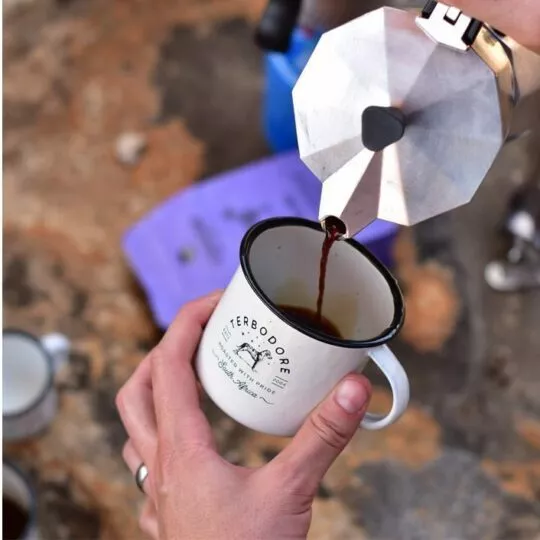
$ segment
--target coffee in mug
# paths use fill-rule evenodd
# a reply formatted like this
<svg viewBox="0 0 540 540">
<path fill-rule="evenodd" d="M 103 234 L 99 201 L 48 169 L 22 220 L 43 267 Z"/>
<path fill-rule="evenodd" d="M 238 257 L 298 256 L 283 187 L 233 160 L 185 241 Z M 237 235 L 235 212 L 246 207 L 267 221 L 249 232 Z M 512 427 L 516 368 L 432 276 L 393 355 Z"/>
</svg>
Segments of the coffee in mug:
<svg viewBox="0 0 540 540">
<path fill-rule="evenodd" d="M 197 374 L 206 393 L 224 412 L 247 427 L 273 435 L 290 436 L 296 432 L 313 409 L 347 373 L 362 371 L 369 359 L 373 360 L 389 381 L 393 396 L 392 408 L 385 416 L 367 413 L 361 425 L 366 429 L 380 429 L 395 422 L 406 409 L 409 398 L 409 383 L 402 366 L 386 344 L 398 334 L 404 319 L 403 299 L 396 281 L 387 269 L 365 248 L 353 239 L 335 242 L 328 254 L 322 315 L 319 320 L 318 308 L 321 248 L 325 235 L 319 224 L 300 218 L 274 218 L 256 224 L 246 234 L 241 242 L 239 267 L 205 328 L 195 360 Z"/>
<path fill-rule="evenodd" d="M 285 305 L 281 305 L 277 307 L 289 320 L 293 320 L 297 323 L 301 325 L 323 333 L 324 334 L 338 338 L 341 338 L 341 335 L 336 325 L 335 325 L 317 310 L 310 310 L 312 309 Z"/>
<path fill-rule="evenodd" d="M 2 516 L 3 526 L 3 531 L 2 538 L 6 540 L 37 540 L 38 536 L 35 521 L 35 513 L 36 499 L 34 491 L 26 477 L 16 466 L 9 462 L 4 461 L 2 478 L 3 486 L 3 512 Z"/>
</svg>

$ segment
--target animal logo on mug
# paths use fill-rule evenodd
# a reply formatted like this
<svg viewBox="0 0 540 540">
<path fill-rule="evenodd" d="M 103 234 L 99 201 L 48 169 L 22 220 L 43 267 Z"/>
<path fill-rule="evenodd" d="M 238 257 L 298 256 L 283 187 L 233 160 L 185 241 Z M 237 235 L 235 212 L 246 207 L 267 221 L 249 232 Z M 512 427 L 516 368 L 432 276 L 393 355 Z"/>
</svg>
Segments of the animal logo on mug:
<svg viewBox="0 0 540 540">
<path fill-rule="evenodd" d="M 290 360 L 287 356 L 285 348 L 280 343 L 274 332 L 254 318 L 246 315 L 239 315 L 230 319 L 224 326 L 221 331 L 213 353 L 217 366 L 230 382 L 241 392 L 268 405 L 273 405 L 273 396 L 285 388 L 288 382 L 290 373 Z"/>
<path fill-rule="evenodd" d="M 252 370 L 252 371 L 256 371 L 256 367 L 262 360 L 266 360 L 267 364 L 271 363 L 273 359 L 271 354 L 269 350 L 258 351 L 250 343 L 244 342 L 238 347 L 233 352 L 240 358 L 246 361 Z M 247 352 L 252 362 L 248 362 L 244 356 L 239 354 L 242 352 Z"/>
</svg>

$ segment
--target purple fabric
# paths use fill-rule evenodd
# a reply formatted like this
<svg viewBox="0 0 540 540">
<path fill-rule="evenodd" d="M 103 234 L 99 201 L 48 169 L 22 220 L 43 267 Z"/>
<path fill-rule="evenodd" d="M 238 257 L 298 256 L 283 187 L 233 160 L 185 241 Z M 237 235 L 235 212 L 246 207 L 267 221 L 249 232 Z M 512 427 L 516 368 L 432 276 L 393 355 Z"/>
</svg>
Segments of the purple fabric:
<svg viewBox="0 0 540 540">
<path fill-rule="evenodd" d="M 299 159 L 297 151 L 275 156 L 214 177 L 184 190 L 165 201 L 127 231 L 123 240 L 123 250 L 134 273 L 147 294 L 151 309 L 158 325 L 165 328 L 170 324 L 179 308 L 188 301 L 227 285 L 239 263 L 239 244 L 248 227 L 263 219 L 278 216 L 298 216 L 316 220 L 321 188 L 321 184 Z M 397 230 L 396 225 L 378 220 L 355 237 L 373 251 L 387 265 L 390 261 L 390 246 Z"/>
</svg>

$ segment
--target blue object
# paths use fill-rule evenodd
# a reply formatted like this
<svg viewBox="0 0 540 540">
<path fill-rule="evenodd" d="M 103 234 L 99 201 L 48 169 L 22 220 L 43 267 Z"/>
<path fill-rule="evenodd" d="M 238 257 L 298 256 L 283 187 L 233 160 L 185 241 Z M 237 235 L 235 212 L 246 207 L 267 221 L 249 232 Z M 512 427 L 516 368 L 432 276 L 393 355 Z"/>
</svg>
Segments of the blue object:
<svg viewBox="0 0 540 540">
<path fill-rule="evenodd" d="M 297 142 L 292 97 L 292 91 L 295 84 L 311 55 L 320 37 L 320 33 L 311 33 L 302 29 L 295 29 L 291 39 L 291 45 L 287 53 L 268 53 L 265 57 L 265 69 L 266 81 L 264 93 L 263 117 L 265 137 L 272 150 L 277 153 L 297 148 Z"/>
</svg>

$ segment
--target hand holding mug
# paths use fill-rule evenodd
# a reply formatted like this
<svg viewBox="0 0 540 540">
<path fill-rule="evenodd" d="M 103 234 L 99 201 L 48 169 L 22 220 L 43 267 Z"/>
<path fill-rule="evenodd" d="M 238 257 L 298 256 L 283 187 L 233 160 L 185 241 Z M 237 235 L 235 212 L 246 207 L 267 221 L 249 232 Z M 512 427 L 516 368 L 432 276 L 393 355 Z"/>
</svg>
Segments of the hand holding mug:
<svg viewBox="0 0 540 540">
<path fill-rule="evenodd" d="M 143 462 L 150 471 L 143 487 L 148 497 L 140 519 L 141 528 L 155 539 L 168 540 L 188 538 L 192 540 L 214 538 L 247 538 L 273 540 L 277 538 L 305 539 L 310 525 L 312 502 L 320 482 L 327 470 L 355 433 L 366 411 L 371 390 L 369 383 L 362 375 L 348 374 L 312 412 L 286 448 L 268 464 L 258 469 L 240 467 L 228 463 L 217 453 L 210 426 L 200 407 L 199 390 L 192 364 L 204 327 L 219 301 L 222 294 L 216 294 L 192 303 L 182 309 L 159 345 L 148 355 L 118 394 L 117 403 L 121 417 L 129 436 L 124 452 L 124 458 L 134 475 Z"/>
</svg>

